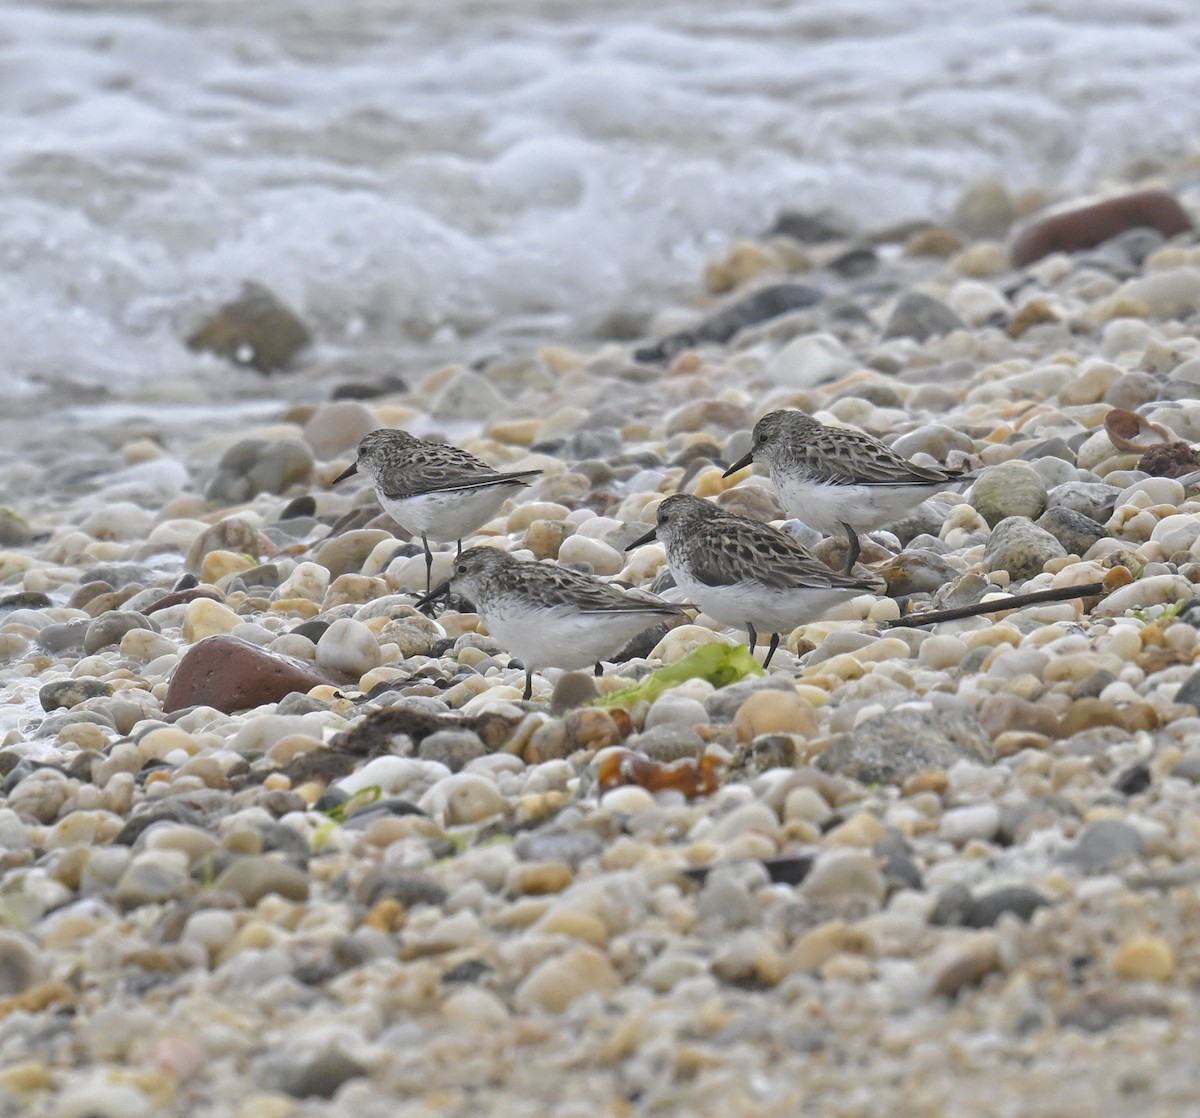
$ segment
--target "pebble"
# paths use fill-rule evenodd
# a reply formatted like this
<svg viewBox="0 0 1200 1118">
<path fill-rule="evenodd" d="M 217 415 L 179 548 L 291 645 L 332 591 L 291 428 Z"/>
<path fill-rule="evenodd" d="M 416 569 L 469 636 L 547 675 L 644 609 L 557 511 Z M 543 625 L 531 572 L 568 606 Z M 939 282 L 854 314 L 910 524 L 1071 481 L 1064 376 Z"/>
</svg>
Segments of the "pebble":
<svg viewBox="0 0 1200 1118">
<path fill-rule="evenodd" d="M 322 668 L 354 677 L 360 677 L 379 665 L 381 661 L 380 644 L 376 636 L 367 625 L 352 618 L 340 618 L 333 621 L 316 643 L 316 662 Z"/>
<path fill-rule="evenodd" d="M 544 1013 L 561 1014 L 582 997 L 591 994 L 610 995 L 622 986 L 621 978 L 605 954 L 593 946 L 580 944 L 540 963 L 521 981 L 513 995 L 513 1003 L 518 1012 L 540 1011 Z"/>
<path fill-rule="evenodd" d="M 1168 942 L 1159 936 L 1136 936 L 1126 940 L 1119 945 L 1112 959 L 1112 970 L 1121 979 L 1166 982 L 1172 978 L 1176 968 L 1175 954 Z"/>
</svg>

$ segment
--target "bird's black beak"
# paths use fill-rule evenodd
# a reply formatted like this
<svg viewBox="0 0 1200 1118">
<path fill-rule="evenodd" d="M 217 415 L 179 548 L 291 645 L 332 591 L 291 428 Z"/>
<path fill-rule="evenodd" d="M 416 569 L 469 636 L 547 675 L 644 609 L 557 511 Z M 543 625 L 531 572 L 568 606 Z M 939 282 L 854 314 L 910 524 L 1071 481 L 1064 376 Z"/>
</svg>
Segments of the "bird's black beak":
<svg viewBox="0 0 1200 1118">
<path fill-rule="evenodd" d="M 634 549 L 652 541 L 656 538 L 657 527 L 652 527 L 649 531 L 635 540 L 623 549 L 628 552 Z"/>
<path fill-rule="evenodd" d="M 745 455 L 723 472 L 722 477 L 727 477 L 749 465 L 753 462 L 753 452 L 751 451 Z"/>
<path fill-rule="evenodd" d="M 331 484 L 335 485 L 347 478 L 357 473 L 358 469 L 356 461 L 350 465 L 332 480 Z"/>
<path fill-rule="evenodd" d="M 442 598 L 448 598 L 451 584 L 451 580 L 447 579 L 435 587 L 426 594 L 413 603 L 414 607 L 419 611 L 423 611 L 425 607 Z"/>
</svg>

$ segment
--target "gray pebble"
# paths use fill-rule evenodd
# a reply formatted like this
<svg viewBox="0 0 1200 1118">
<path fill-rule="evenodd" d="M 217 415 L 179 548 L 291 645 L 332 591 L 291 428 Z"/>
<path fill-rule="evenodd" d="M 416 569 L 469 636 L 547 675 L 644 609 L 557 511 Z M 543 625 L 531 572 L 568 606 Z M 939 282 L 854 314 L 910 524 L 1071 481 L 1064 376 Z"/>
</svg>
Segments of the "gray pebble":
<svg viewBox="0 0 1200 1118">
<path fill-rule="evenodd" d="M 1067 552 L 1061 543 L 1049 532 L 1038 526 L 1025 516 L 1009 516 L 995 526 L 985 549 L 983 560 L 990 571 L 1005 570 L 1016 581 L 1024 580 L 1042 572 L 1046 562 L 1054 558 L 1066 557 Z"/>
<path fill-rule="evenodd" d="M 532 862 L 551 861 L 562 861 L 577 869 L 582 862 L 588 858 L 598 856 L 604 848 L 604 843 L 600 836 L 593 831 L 583 830 L 566 831 L 543 830 L 535 832 L 522 832 L 514 841 L 514 853 L 523 860 Z"/>
<path fill-rule="evenodd" d="M 1102 873 L 1115 869 L 1141 855 L 1144 845 L 1141 835 L 1134 827 L 1122 821 L 1114 819 L 1103 819 L 1088 825 L 1081 834 L 1076 843 L 1063 857 L 1063 861 L 1075 866 L 1088 875 Z"/>
<path fill-rule="evenodd" d="M 160 631 L 160 627 L 153 619 L 135 611 L 123 610 L 111 610 L 102 614 L 91 622 L 87 627 L 83 643 L 84 651 L 90 655 L 114 644 L 118 644 L 126 633 L 135 629 L 144 629 L 156 632 Z"/>
<path fill-rule="evenodd" d="M 1097 540 L 1109 535 L 1103 525 L 1085 515 L 1060 506 L 1047 509 L 1036 521 L 1036 525 L 1053 535 L 1069 554 L 1083 556 Z"/>
<path fill-rule="evenodd" d="M 486 755 L 487 750 L 483 743 L 475 733 L 464 729 L 437 730 L 428 736 L 421 742 L 417 752 L 418 757 L 423 760 L 440 762 L 453 772 L 458 772 L 472 760 Z"/>
<path fill-rule="evenodd" d="M 900 297 L 888 320 L 883 333 L 884 338 L 909 337 L 922 342 L 931 337 L 966 328 L 964 321 L 944 303 L 929 295 L 916 291 L 908 291 Z"/>
<path fill-rule="evenodd" d="M 60 654 L 68 651 L 82 648 L 88 627 L 92 623 L 83 619 L 78 619 L 63 623 L 53 623 L 40 630 L 37 637 L 37 645 L 48 653 Z"/>
</svg>

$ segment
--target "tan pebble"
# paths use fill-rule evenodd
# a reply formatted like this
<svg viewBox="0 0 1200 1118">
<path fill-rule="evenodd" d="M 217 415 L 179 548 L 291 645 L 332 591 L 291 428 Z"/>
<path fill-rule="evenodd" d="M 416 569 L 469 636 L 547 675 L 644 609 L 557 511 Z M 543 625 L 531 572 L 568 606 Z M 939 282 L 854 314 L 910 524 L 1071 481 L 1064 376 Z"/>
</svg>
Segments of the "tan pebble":
<svg viewBox="0 0 1200 1118">
<path fill-rule="evenodd" d="M 590 993 L 611 994 L 623 985 L 620 977 L 604 953 L 588 944 L 580 944 L 538 965 L 518 986 L 513 996 L 513 1004 L 520 1013 L 538 1010 L 559 1014 L 581 997 Z"/>
<path fill-rule="evenodd" d="M 738 860 L 761 861 L 779 854 L 779 844 L 773 837 L 759 833 L 744 833 L 734 837 L 725 844 L 722 853 L 724 858 L 733 861 Z"/>
<path fill-rule="evenodd" d="M 934 995 L 952 996 L 965 986 L 975 984 L 1001 964 L 995 937 L 986 933 L 965 943 L 955 944 L 936 961 L 932 989 Z"/>
<path fill-rule="evenodd" d="M 788 971 L 814 970 L 820 967 L 828 960 L 838 954 L 853 954 L 870 956 L 875 953 L 875 943 L 870 934 L 842 921 L 831 921 L 813 928 L 799 938 L 785 956 L 785 965 Z"/>
<path fill-rule="evenodd" d="M 908 777 L 900 787 L 900 794 L 904 796 L 918 796 L 923 792 L 932 792 L 940 796 L 946 789 L 950 782 L 945 769 L 925 769 Z"/>
<path fill-rule="evenodd" d="M 291 779 L 284 773 L 275 772 L 269 774 L 263 781 L 263 787 L 269 791 L 290 790 L 291 786 Z"/>
<path fill-rule="evenodd" d="M 234 1113 L 233 1118 L 291 1118 L 296 1112 L 298 1104 L 294 1098 L 278 1093 L 262 1091 L 254 1091 L 243 1100 Z"/>
<path fill-rule="evenodd" d="M 389 815 L 383 815 L 370 821 L 362 831 L 362 841 L 369 846 L 377 848 L 384 848 L 396 842 L 401 842 L 413 836 L 413 830 L 406 817 Z"/>
<path fill-rule="evenodd" d="M 340 605 L 363 603 L 389 594 L 388 582 L 381 578 L 352 573 L 347 573 L 337 576 L 330 585 L 322 602 L 322 610 L 330 610 Z M 384 621 L 387 619 L 372 619 Z"/>
<path fill-rule="evenodd" d="M 47 1090 L 53 1085 L 53 1078 L 50 1067 L 41 1060 L 32 1059 L 9 1064 L 0 1070 L 0 1091 L 13 1095 L 27 1102 L 29 1097 L 39 1092 Z"/>
<path fill-rule="evenodd" d="M 541 418 L 499 421 L 488 427 L 488 436 L 498 442 L 510 445 L 527 447 L 536 442 L 543 425 Z"/>
<path fill-rule="evenodd" d="M 751 693 L 739 708 L 735 716 L 734 725 L 738 741 L 745 743 L 762 734 L 779 733 L 790 733 L 810 737 L 815 736 L 819 728 L 818 718 L 811 703 L 793 692 L 774 690 L 760 690 Z"/>
<path fill-rule="evenodd" d="M 853 654 L 843 653 L 832 657 L 821 665 L 824 673 L 842 681 L 856 680 L 861 678 L 867 673 L 862 663 Z"/>
<path fill-rule="evenodd" d="M 583 941 L 597 948 L 604 948 L 610 939 L 607 925 L 598 917 L 589 913 L 564 911 L 560 912 L 551 911 L 537 924 L 537 930 L 549 934 L 556 934 Z"/>
<path fill-rule="evenodd" d="M 742 480 L 743 474 L 740 472 L 728 478 L 724 477 L 721 467 L 714 466 L 702 468 L 689 484 L 689 492 L 696 496 L 703 497 L 717 496 Z"/>
<path fill-rule="evenodd" d="M 404 904 L 395 898 L 391 897 L 386 897 L 375 903 L 363 919 L 363 923 L 368 926 L 389 933 L 393 933 L 403 928 L 407 920 L 407 910 Z"/>
<path fill-rule="evenodd" d="M 200 744 L 194 736 L 174 726 L 167 726 L 153 729 L 141 737 L 137 744 L 138 754 L 143 763 L 155 760 L 162 760 L 175 751 L 182 750 L 190 756 L 200 751 Z"/>
<path fill-rule="evenodd" d="M 7 1017 L 10 1013 L 20 1011 L 31 1013 L 41 1013 L 53 1006 L 68 1007 L 75 1005 L 78 994 L 66 981 L 50 980 L 33 985 L 15 996 L 0 999 L 0 1019 Z"/>
<path fill-rule="evenodd" d="M 307 804 L 311 806 L 319 800 L 326 790 L 326 786 L 322 783 L 314 781 L 310 781 L 301 784 L 294 789 L 295 793 Z"/>
<path fill-rule="evenodd" d="M 1162 982 L 1168 981 L 1172 977 L 1175 967 L 1175 956 L 1170 944 L 1159 936 L 1138 936 L 1127 940 L 1119 946 L 1113 958 L 1113 970 L 1118 977 L 1131 980 L 1146 979 Z"/>
<path fill-rule="evenodd" d="M 993 742 L 996 760 L 1015 755 L 1024 750 L 1045 750 L 1050 747 L 1051 739 L 1045 735 L 1029 731 L 1004 731 L 996 736 Z"/>
<path fill-rule="evenodd" d="M 1060 321 L 1060 315 L 1044 300 L 1032 299 L 1019 308 L 1010 320 L 1007 329 L 1009 337 L 1016 339 L 1035 326 Z M 1102 398 L 1104 390 L 1100 391 L 1099 395 L 1094 395 L 1089 391 L 1067 393 L 1064 388 L 1063 397 L 1065 402 L 1076 404 L 1087 403 Z"/>
<path fill-rule="evenodd" d="M 871 847 L 886 835 L 886 827 L 876 815 L 865 811 L 859 812 L 843 823 L 833 828 L 826 833 L 823 840 L 823 845 L 836 846 Z"/>
<path fill-rule="evenodd" d="M 242 925 L 222 953 L 226 957 L 236 954 L 240 951 L 260 950 L 275 946 L 282 936 L 281 932 L 260 920 L 252 920 L 247 924 Z"/>
<path fill-rule="evenodd" d="M 817 969 L 822 981 L 836 981 L 862 983 L 874 978 L 874 963 L 869 959 L 860 955 L 844 954 L 836 954 Z"/>
<path fill-rule="evenodd" d="M 564 541 L 571 535 L 573 528 L 568 522 L 561 520 L 555 521 L 540 519 L 531 523 L 525 532 L 522 543 L 539 559 L 557 559 Z"/>
<path fill-rule="evenodd" d="M 304 734 L 289 734 L 278 740 L 267 752 L 267 756 L 275 765 L 285 765 L 301 754 L 309 752 L 314 749 L 321 748 L 322 741 Z"/>
<path fill-rule="evenodd" d="M 535 520 L 561 521 L 566 518 L 570 511 L 566 506 L 551 502 L 530 502 L 516 506 L 506 519 L 505 530 L 509 534 L 526 531 Z"/>
<path fill-rule="evenodd" d="M 57 741 L 61 744 L 75 744 L 79 749 L 103 751 L 109 743 L 111 731 L 106 732 L 104 728 L 96 724 L 90 723 L 78 723 L 64 727 L 58 734 Z"/>
<path fill-rule="evenodd" d="M 229 576 L 248 570 L 257 565 L 257 559 L 243 553 L 220 550 L 209 551 L 203 558 L 199 573 L 202 582 L 214 585 Z"/>
<path fill-rule="evenodd" d="M 951 230 L 939 227 L 920 230 L 909 237 L 904 247 L 905 256 L 921 256 L 950 257 L 963 248 L 963 242 L 959 236 Z"/>
<path fill-rule="evenodd" d="M 188 603 L 185 608 L 182 624 L 182 635 L 187 643 L 195 643 L 207 637 L 220 633 L 229 633 L 244 620 L 225 605 L 209 598 L 197 598 Z"/>
<path fill-rule="evenodd" d="M 507 875 L 506 891 L 514 895 L 544 895 L 558 893 L 568 888 L 574 879 L 571 869 L 564 861 L 548 861 L 547 862 L 519 863 L 513 866 Z"/>
<path fill-rule="evenodd" d="M 736 243 L 724 256 L 709 263 L 705 270 L 705 285 L 710 293 L 719 294 L 730 290 L 764 272 L 780 269 L 780 262 L 760 244 L 750 241 L 742 241 Z"/>
</svg>

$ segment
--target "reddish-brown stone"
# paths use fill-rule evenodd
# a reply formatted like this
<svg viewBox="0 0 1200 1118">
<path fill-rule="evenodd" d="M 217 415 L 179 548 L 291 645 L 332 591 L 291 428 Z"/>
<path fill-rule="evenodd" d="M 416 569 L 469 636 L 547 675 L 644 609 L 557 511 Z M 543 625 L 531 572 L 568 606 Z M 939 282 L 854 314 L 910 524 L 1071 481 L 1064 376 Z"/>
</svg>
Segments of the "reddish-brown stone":
<svg viewBox="0 0 1200 1118">
<path fill-rule="evenodd" d="M 1019 235 L 1012 246 L 1011 255 L 1017 267 L 1030 264 L 1053 252 L 1074 252 L 1093 247 L 1129 229 L 1143 226 L 1155 229 L 1167 237 L 1192 229 L 1192 223 L 1188 214 L 1171 194 L 1160 190 L 1143 190 L 1046 216 L 1029 224 Z"/>
<path fill-rule="evenodd" d="M 227 634 L 218 634 L 200 641 L 184 655 L 171 678 L 163 705 L 165 713 L 196 705 L 209 706 L 226 713 L 232 713 L 279 701 L 292 692 L 306 692 L 317 685 L 342 682 L 322 674 L 311 663 L 272 652 Z"/>
</svg>

